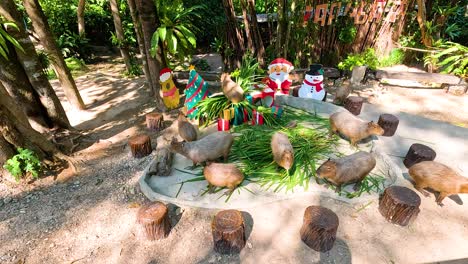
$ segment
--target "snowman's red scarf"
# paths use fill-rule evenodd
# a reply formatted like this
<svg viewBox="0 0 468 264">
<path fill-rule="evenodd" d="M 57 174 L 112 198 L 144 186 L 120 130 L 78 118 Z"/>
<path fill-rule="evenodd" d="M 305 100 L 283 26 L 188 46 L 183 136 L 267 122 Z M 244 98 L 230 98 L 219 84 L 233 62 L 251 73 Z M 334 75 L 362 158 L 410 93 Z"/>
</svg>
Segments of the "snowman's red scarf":
<svg viewBox="0 0 468 264">
<path fill-rule="evenodd" d="M 314 89 L 318 92 L 320 92 L 322 89 L 321 84 L 324 82 L 322 81 L 318 83 L 312 83 L 308 81 L 305 79 L 304 78 L 304 83 L 310 86 L 312 86 L 316 88 Z"/>
</svg>

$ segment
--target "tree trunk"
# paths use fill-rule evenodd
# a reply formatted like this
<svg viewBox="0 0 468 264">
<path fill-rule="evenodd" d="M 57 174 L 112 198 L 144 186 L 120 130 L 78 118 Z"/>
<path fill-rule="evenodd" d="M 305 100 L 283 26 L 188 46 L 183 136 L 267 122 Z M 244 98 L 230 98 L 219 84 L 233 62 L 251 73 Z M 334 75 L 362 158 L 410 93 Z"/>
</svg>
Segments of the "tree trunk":
<svg viewBox="0 0 468 264">
<path fill-rule="evenodd" d="M 255 0 L 247 0 L 249 13 L 250 14 L 251 22 L 251 30 L 254 42 L 254 46 L 258 61 L 261 67 L 265 66 L 264 58 L 265 54 L 265 50 L 262 38 L 260 33 L 260 29 L 258 25 L 257 16 L 255 9 Z"/>
<path fill-rule="evenodd" d="M 227 36 L 226 39 L 230 49 L 232 49 L 233 53 L 229 59 L 228 57 L 228 66 L 232 71 L 236 67 L 240 67 L 241 65 L 242 58 L 244 54 L 244 42 L 243 37 L 236 20 L 235 13 L 232 0 L 223 0 L 223 3 L 226 16 L 226 32 Z"/>
<path fill-rule="evenodd" d="M 286 11 L 287 1 L 285 0 L 278 0 L 278 7 L 277 14 L 278 12 L 277 29 L 276 50 L 276 55 L 279 57 L 283 57 L 284 47 L 286 41 L 287 41 L 284 37 L 286 33 L 287 29 Z"/>
<path fill-rule="evenodd" d="M 84 37 L 85 35 L 85 23 L 84 16 L 86 0 L 80 0 L 78 1 L 77 16 L 78 28 L 78 32 L 81 37 Z"/>
<path fill-rule="evenodd" d="M 158 25 L 157 22 L 157 12 L 155 4 L 152 0 L 135 0 L 136 5 L 139 16 L 140 26 L 141 24 L 141 30 L 144 42 L 144 47 L 147 55 L 146 57 L 149 71 L 149 75 L 151 78 L 146 77 L 150 82 L 150 87 L 155 98 L 157 103 L 157 107 L 160 111 L 165 109 L 160 93 L 160 84 L 158 78 L 162 63 L 161 58 L 159 55 L 154 58 L 148 55 L 151 53 L 149 51 L 151 47 L 151 39 L 153 34 L 156 30 Z"/>
<path fill-rule="evenodd" d="M 32 22 L 35 32 L 38 36 L 41 43 L 51 58 L 51 61 L 53 65 L 64 92 L 71 105 L 79 109 L 85 109 L 85 106 L 77 88 L 73 78 L 65 62 L 62 54 L 57 45 L 49 27 L 49 25 L 40 5 L 39 4 L 38 0 L 22 0 L 27 13 Z"/>
<path fill-rule="evenodd" d="M 245 34 L 247 41 L 247 47 L 251 54 L 254 55 L 256 51 L 255 52 L 253 41 L 253 35 L 250 28 L 250 23 L 248 17 L 247 10 L 248 6 L 247 5 L 246 0 L 241 0 L 242 11 L 243 17 L 244 22 Z"/>
<path fill-rule="evenodd" d="M 427 31 L 426 24 L 426 12 L 425 1 L 423 0 L 417 0 L 418 9 L 417 18 L 418 23 L 420 28 L 422 40 L 423 44 L 427 47 L 431 47 L 432 45 L 432 39 L 430 35 Z"/>
<path fill-rule="evenodd" d="M 41 104 L 39 104 L 38 96 L 33 89 L 24 70 L 18 60 L 14 49 L 9 45 L 9 61 L 0 56 L 0 83 L 8 92 L 5 94 L 12 97 L 16 104 L 22 106 L 22 110 L 32 121 L 45 128 L 49 128 L 50 124 L 49 120 L 45 120 L 47 116 L 45 110 Z"/>
<path fill-rule="evenodd" d="M 52 158 L 54 157 L 70 161 L 70 159 L 58 150 L 54 144 L 47 140 L 47 138 L 32 128 L 29 124 L 25 115 L 18 104 L 14 101 L 12 97 L 8 96 L 5 88 L 0 82 L 0 137 L 2 137 L 11 145 L 15 148 L 21 147 L 29 149 L 33 151 L 38 155 L 40 159 Z"/>
<path fill-rule="evenodd" d="M 129 7 L 130 13 L 134 24 L 137 41 L 140 52 L 142 62 L 143 66 L 143 71 L 146 78 L 149 84 L 152 84 L 150 72 L 148 67 L 147 58 L 148 54 L 146 53 L 143 36 L 142 33 L 141 25 L 138 18 L 138 13 L 137 15 L 135 0 L 127 0 Z"/>
<path fill-rule="evenodd" d="M 120 51 L 128 72 L 132 71 L 131 70 L 131 60 L 128 47 L 126 43 L 119 11 L 117 0 L 109 0 L 112 14 L 115 28 L 116 36 L 118 40 L 118 44 Z"/>
<path fill-rule="evenodd" d="M 23 23 L 24 19 L 21 13 L 16 8 L 16 6 L 13 0 L 7 0 L 0 2 L 0 14 L 9 20 L 15 22 L 19 28 L 19 31 L 14 29 L 8 30 L 8 33 L 21 43 L 24 50 L 24 52 L 16 48 L 16 53 L 19 61 L 23 67 L 31 86 L 35 90 L 38 95 L 38 98 L 47 112 L 45 120 L 50 120 L 53 126 L 64 128 L 69 128 L 71 127 L 65 112 L 58 98 L 48 80 L 45 74 L 33 44 L 27 33 Z M 12 60 L 11 63 L 18 63 Z M 21 87 L 18 84 L 17 87 Z"/>
</svg>

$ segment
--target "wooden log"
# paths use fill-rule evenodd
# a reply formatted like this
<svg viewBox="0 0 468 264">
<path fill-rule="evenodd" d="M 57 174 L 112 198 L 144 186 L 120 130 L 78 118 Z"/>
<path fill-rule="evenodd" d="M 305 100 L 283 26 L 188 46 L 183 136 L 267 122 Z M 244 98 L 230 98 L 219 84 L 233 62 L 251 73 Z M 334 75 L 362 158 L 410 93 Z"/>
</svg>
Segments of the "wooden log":
<svg viewBox="0 0 468 264">
<path fill-rule="evenodd" d="M 155 156 L 150 165 L 148 172 L 149 175 L 164 176 L 168 176 L 171 174 L 173 159 L 173 153 L 166 147 L 158 150 L 157 151 Z"/>
<path fill-rule="evenodd" d="M 155 113 L 150 113 L 146 115 L 146 120 L 147 128 L 153 131 L 159 131 L 163 128 L 163 124 L 164 118 L 162 114 L 154 112 Z"/>
<path fill-rule="evenodd" d="M 129 139 L 129 146 L 130 146 L 133 157 L 137 158 L 141 158 L 146 156 L 150 154 L 152 152 L 151 141 L 150 137 L 147 135 L 138 135 Z"/>
<path fill-rule="evenodd" d="M 336 235 L 339 224 L 339 220 L 337 215 L 334 212 L 327 208 L 319 206 L 308 206 L 305 211 L 303 220 L 303 224 L 300 231 L 301 240 L 307 245 L 311 248 L 317 251 L 324 252 L 329 251 L 333 246 L 336 239 Z"/>
<path fill-rule="evenodd" d="M 399 119 L 395 116 L 390 114 L 383 114 L 379 116 L 378 124 L 384 129 L 384 133 L 383 136 L 393 136 L 395 133 L 397 129 L 399 123 Z"/>
<path fill-rule="evenodd" d="M 422 144 L 416 143 L 411 145 L 407 153 L 403 162 L 406 167 L 409 168 L 413 165 L 422 161 L 432 161 L 434 160 L 436 156 L 436 152 L 434 150 L 427 146 Z"/>
<path fill-rule="evenodd" d="M 212 224 L 212 232 L 214 244 L 214 250 L 219 253 L 223 254 L 227 254 L 238 253 L 244 248 L 246 242 L 245 235 L 244 220 L 240 211 L 234 210 L 225 210 L 217 213 L 213 219 Z"/>
<path fill-rule="evenodd" d="M 376 75 L 376 79 L 382 79 L 384 78 L 389 79 L 410 80 L 419 82 L 423 82 L 442 83 L 451 84 L 455 85 L 460 83 L 460 78 L 454 75 L 442 74 L 437 73 L 405 72 L 389 71 L 381 70 L 377 70 Z"/>
<path fill-rule="evenodd" d="M 348 96 L 350 97 L 347 97 L 344 103 L 344 108 L 348 110 L 350 112 L 355 115 L 359 115 L 361 111 L 364 100 L 362 97 L 352 96 Z"/>
<path fill-rule="evenodd" d="M 407 225 L 416 218 L 419 212 L 419 207 L 421 203 L 421 199 L 415 192 L 408 188 L 400 186 L 391 186 L 385 190 L 379 201 L 379 210 L 382 215 L 389 221 L 395 224 L 403 226 Z"/>
<path fill-rule="evenodd" d="M 147 239 L 152 240 L 158 240 L 167 237 L 171 229 L 171 225 L 168 213 L 168 209 L 166 205 L 157 201 L 147 205 L 142 206 L 139 210 L 137 214 L 137 219 L 138 223 L 142 225 L 144 229 Z"/>
</svg>

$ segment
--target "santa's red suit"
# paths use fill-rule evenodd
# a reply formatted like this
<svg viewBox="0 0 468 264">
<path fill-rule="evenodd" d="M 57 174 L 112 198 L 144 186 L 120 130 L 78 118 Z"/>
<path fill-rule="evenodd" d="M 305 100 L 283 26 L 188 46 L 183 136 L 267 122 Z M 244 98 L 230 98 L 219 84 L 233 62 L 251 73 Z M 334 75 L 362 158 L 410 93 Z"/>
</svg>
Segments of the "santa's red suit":
<svg viewBox="0 0 468 264">
<path fill-rule="evenodd" d="M 284 94 L 288 95 L 289 93 L 290 87 L 292 83 L 288 78 L 288 80 L 284 80 L 281 84 L 280 87 L 278 87 L 278 83 L 273 80 L 269 77 L 267 77 L 267 85 L 274 91 L 278 91 L 276 90 L 280 89 L 281 93 Z"/>
</svg>

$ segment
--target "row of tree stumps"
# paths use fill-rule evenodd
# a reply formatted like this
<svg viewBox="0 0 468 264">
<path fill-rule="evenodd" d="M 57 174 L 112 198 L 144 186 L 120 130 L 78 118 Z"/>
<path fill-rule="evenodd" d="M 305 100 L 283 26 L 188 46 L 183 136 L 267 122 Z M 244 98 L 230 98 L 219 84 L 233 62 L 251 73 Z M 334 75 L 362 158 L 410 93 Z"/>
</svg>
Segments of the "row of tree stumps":
<svg viewBox="0 0 468 264">
<path fill-rule="evenodd" d="M 131 151 L 133 157 L 137 158 L 141 158 L 149 155 L 152 151 L 151 141 L 150 137 L 146 134 L 140 134 L 142 135 L 137 135 L 129 139 L 128 143 L 130 147 Z M 146 123 L 148 130 L 153 131 L 158 131 L 162 130 L 163 126 L 164 116 L 160 113 L 150 113 L 146 115 Z"/>
</svg>

